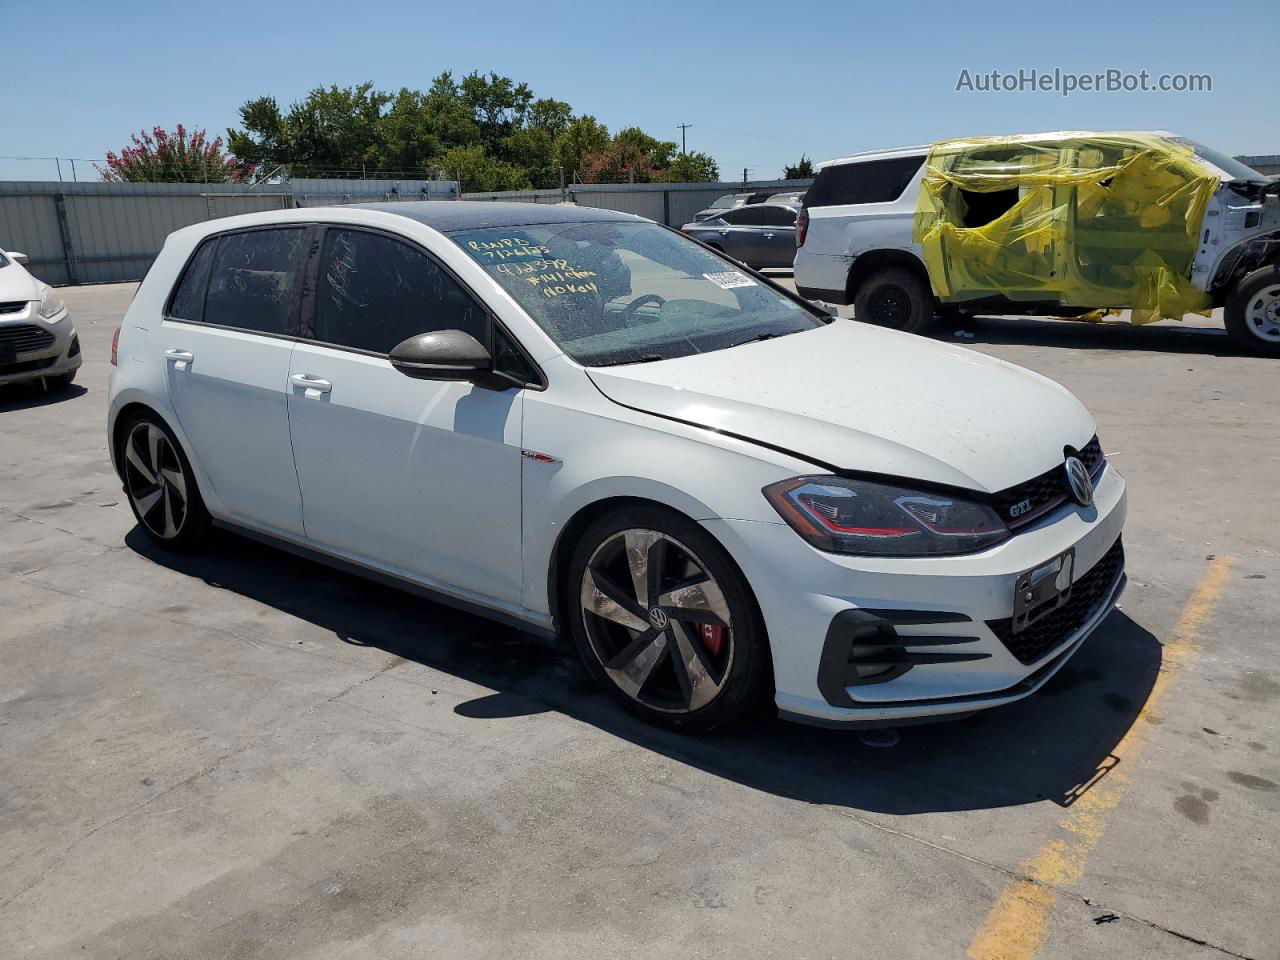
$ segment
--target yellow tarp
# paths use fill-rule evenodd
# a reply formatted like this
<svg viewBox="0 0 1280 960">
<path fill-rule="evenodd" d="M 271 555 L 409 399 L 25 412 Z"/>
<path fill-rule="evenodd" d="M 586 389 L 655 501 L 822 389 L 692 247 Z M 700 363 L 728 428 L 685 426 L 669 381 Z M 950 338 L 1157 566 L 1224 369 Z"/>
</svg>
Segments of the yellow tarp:
<svg viewBox="0 0 1280 960">
<path fill-rule="evenodd" d="M 1134 323 L 1209 311 L 1210 298 L 1188 282 L 1205 209 L 1220 180 L 1195 161 L 1192 149 L 1162 137 L 1138 134 L 1063 133 L 1048 135 L 978 138 L 944 141 L 931 146 L 915 216 L 913 239 L 923 246 L 924 260 L 936 295 L 946 303 L 1001 295 L 1014 301 L 1049 301 L 1089 308 L 1131 308 Z"/>
</svg>

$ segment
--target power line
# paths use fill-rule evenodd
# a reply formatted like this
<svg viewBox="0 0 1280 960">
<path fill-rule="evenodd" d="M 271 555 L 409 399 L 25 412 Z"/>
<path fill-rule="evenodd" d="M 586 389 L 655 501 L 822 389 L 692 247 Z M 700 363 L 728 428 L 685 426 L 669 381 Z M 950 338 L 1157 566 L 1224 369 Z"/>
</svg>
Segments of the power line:
<svg viewBox="0 0 1280 960">
<path fill-rule="evenodd" d="M 681 141 L 681 154 L 687 153 L 685 131 L 693 125 L 691 124 L 681 123 L 676 125 L 681 131 L 682 140 Z"/>
</svg>

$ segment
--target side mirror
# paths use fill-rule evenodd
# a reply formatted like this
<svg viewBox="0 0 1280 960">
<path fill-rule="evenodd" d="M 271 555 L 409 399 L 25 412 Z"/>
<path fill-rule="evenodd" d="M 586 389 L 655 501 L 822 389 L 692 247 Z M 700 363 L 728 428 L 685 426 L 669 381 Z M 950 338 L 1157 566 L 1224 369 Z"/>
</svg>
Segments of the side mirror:
<svg viewBox="0 0 1280 960">
<path fill-rule="evenodd" d="M 489 351 L 472 336 L 460 330 L 452 329 L 423 334 L 408 338 L 396 346 L 388 356 L 393 368 L 411 378 L 433 380 L 474 382 L 486 377 L 491 373 L 493 365 Z"/>
<path fill-rule="evenodd" d="M 11 259 L 17 264 L 25 266 L 29 265 L 29 257 L 25 253 L 14 251 L 6 251 L 6 256 Z"/>
<path fill-rule="evenodd" d="M 815 307 L 827 315 L 834 318 L 838 318 L 838 310 L 835 305 L 819 300 L 811 300 L 810 303 Z"/>
</svg>

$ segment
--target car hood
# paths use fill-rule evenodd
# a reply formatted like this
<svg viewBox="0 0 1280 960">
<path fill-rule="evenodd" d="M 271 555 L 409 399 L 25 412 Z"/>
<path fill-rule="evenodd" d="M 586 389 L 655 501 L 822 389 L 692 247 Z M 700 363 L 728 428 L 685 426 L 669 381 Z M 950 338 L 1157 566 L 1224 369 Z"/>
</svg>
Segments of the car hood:
<svg viewBox="0 0 1280 960">
<path fill-rule="evenodd" d="M 1087 409 L 1063 387 L 1030 371 L 979 353 L 928 339 L 840 319 L 824 327 L 771 340 L 672 360 L 587 370 L 590 377 L 606 397 L 627 407 L 732 434 L 838 469 L 886 474 L 995 492 L 1036 476 L 1063 462 L 1065 446 L 1084 447 L 1096 431 Z"/>
<path fill-rule="evenodd" d="M 8 302 L 38 300 L 40 296 L 40 284 L 17 263 L 11 262 L 7 265 L 0 268 L 0 302 Z"/>
</svg>

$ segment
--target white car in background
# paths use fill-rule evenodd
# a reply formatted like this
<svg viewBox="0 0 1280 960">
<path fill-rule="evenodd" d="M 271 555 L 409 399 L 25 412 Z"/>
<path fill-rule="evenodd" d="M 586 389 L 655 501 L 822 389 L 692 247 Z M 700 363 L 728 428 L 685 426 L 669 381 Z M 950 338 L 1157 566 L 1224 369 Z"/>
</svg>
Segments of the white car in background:
<svg viewBox="0 0 1280 960">
<path fill-rule="evenodd" d="M 141 527 L 165 548 L 194 548 L 212 523 L 571 644 L 610 694 L 649 721 L 696 731 L 728 722 L 768 696 L 790 718 L 820 724 L 880 724 L 960 714 L 1017 700 L 1037 691 L 1109 613 L 1124 582 L 1125 481 L 1105 460 L 1089 413 L 1066 389 L 1031 372 L 971 351 L 833 317 L 679 233 L 634 216 L 589 208 L 452 201 L 314 208 L 223 218 L 171 234 L 116 333 L 107 428 L 110 453 Z"/>
<path fill-rule="evenodd" d="M 58 388 L 70 386 L 82 361 L 78 337 L 66 306 L 53 288 L 32 276 L 26 268 L 27 258 L 23 253 L 0 251 L 0 384 L 23 382 L 43 378 L 48 386 Z"/>
</svg>

